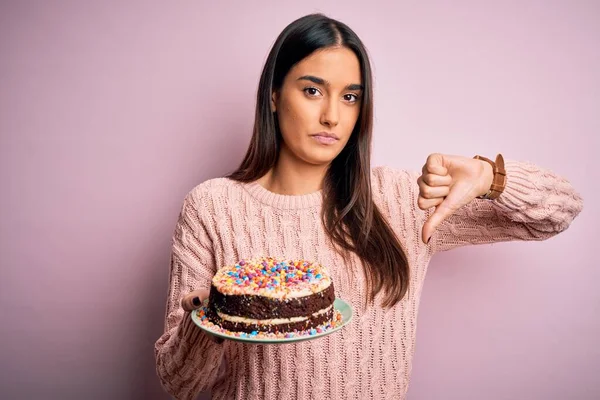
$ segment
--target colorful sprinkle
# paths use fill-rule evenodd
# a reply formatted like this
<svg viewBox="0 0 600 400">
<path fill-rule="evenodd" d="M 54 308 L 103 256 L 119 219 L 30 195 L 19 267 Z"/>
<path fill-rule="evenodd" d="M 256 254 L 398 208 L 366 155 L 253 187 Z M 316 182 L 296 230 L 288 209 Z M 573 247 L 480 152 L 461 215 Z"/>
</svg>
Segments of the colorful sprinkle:
<svg viewBox="0 0 600 400">
<path fill-rule="evenodd" d="M 213 278 L 213 284 L 224 294 L 232 295 L 239 294 L 263 294 L 276 297 L 284 297 L 293 292 L 301 292 L 312 293 L 320 291 L 332 283 L 326 269 L 321 264 L 300 260 L 281 260 L 268 257 L 248 260 L 240 260 L 236 265 L 221 268 Z"/>
</svg>

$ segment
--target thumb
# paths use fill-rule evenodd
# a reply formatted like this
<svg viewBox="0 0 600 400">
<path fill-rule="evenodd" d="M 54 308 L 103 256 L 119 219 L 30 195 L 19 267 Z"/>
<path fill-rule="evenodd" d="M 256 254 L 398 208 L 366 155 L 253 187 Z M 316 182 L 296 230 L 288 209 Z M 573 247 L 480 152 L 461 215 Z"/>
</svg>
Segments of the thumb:
<svg viewBox="0 0 600 400">
<path fill-rule="evenodd" d="M 181 303 L 182 308 L 186 311 L 192 311 L 201 307 L 202 301 L 209 297 L 209 291 L 206 289 L 198 289 L 200 290 L 195 290 L 189 293 L 182 298 Z"/>
<path fill-rule="evenodd" d="M 452 215 L 453 211 L 448 205 L 447 199 L 438 205 L 433 213 L 432 213 L 423 226 L 422 233 L 422 238 L 423 242 L 427 244 L 435 231 L 443 221 L 451 215 Z"/>
<path fill-rule="evenodd" d="M 181 303 L 182 308 L 186 311 L 193 311 L 201 307 L 202 302 L 209 297 L 209 291 L 206 289 L 198 289 L 200 290 L 195 290 L 189 293 L 182 298 Z M 224 340 L 209 333 L 209 337 L 216 343 L 223 343 Z"/>
</svg>

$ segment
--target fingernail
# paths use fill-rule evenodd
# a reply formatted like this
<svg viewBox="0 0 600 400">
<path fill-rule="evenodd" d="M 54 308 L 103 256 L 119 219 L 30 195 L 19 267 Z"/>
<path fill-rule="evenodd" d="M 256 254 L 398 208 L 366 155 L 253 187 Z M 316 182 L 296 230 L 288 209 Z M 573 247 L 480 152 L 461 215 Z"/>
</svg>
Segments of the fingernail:
<svg viewBox="0 0 600 400">
<path fill-rule="evenodd" d="M 199 297 L 194 297 L 192 301 L 195 306 L 200 306 L 201 303 Z"/>
</svg>

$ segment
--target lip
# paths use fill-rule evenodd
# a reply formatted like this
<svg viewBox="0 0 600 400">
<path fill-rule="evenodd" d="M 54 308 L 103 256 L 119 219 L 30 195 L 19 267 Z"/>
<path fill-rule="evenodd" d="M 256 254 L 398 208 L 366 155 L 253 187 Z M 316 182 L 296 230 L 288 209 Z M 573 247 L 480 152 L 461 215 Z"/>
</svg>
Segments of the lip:
<svg viewBox="0 0 600 400">
<path fill-rule="evenodd" d="M 316 141 L 322 144 L 332 144 L 338 141 L 339 140 L 338 136 L 332 133 L 326 132 L 321 132 L 311 135 Z"/>
<path fill-rule="evenodd" d="M 339 140 L 339 137 L 333 133 L 325 132 L 320 132 L 312 135 L 310 136 L 319 136 L 336 139 L 337 140 Z"/>
</svg>

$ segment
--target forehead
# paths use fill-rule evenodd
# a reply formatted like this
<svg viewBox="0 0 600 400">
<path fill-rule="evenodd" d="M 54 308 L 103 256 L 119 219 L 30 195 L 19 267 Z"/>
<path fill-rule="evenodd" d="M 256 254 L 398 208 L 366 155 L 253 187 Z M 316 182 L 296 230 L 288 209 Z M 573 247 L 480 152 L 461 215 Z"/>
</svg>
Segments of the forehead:
<svg viewBox="0 0 600 400">
<path fill-rule="evenodd" d="M 345 47 L 335 47 L 316 51 L 301 61 L 290 71 L 290 75 L 294 76 L 311 75 L 316 76 L 330 82 L 334 86 L 345 86 L 349 84 L 362 84 L 359 60 L 353 51 Z"/>
</svg>

